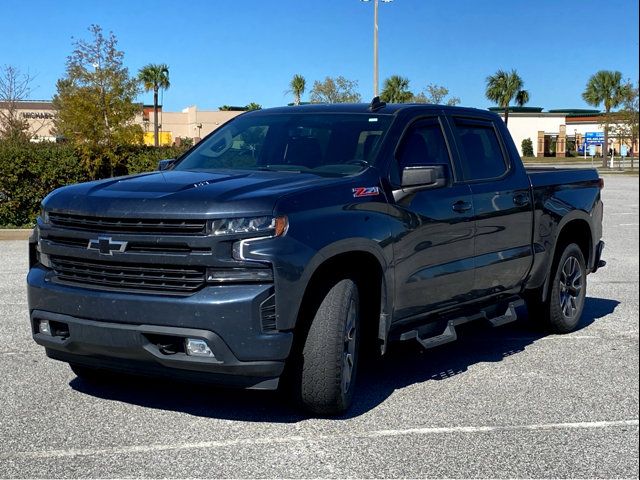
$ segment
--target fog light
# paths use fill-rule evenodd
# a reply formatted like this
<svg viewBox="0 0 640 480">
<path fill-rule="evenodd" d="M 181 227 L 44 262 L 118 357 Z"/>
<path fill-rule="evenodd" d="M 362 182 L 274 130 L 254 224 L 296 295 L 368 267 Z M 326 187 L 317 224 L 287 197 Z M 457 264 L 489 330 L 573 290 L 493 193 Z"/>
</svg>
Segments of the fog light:
<svg viewBox="0 0 640 480">
<path fill-rule="evenodd" d="M 51 336 L 52 334 L 50 325 L 48 320 L 39 320 L 38 328 L 39 332 L 39 333 Z"/>
<path fill-rule="evenodd" d="M 193 356 L 214 357 L 213 353 L 207 344 L 205 340 L 189 338 L 185 339 L 185 350 L 188 355 Z"/>
</svg>

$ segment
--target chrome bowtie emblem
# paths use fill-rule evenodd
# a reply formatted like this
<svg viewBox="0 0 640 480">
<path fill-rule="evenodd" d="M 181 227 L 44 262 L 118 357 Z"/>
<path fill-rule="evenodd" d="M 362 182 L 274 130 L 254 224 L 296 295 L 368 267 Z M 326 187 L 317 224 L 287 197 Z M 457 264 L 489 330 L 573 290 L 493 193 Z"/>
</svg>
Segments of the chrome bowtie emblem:
<svg viewBox="0 0 640 480">
<path fill-rule="evenodd" d="M 125 251 L 127 245 L 127 241 L 113 241 L 111 237 L 100 236 L 96 239 L 89 240 L 88 244 L 87 249 L 94 250 L 98 250 L 101 255 L 113 255 L 113 251 L 121 253 Z"/>
</svg>

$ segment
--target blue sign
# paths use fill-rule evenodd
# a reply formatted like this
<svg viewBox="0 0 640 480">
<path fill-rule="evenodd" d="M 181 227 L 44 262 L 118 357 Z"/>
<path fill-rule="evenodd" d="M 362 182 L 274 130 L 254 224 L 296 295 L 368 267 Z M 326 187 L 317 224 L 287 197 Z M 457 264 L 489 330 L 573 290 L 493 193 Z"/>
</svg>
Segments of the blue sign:
<svg viewBox="0 0 640 480">
<path fill-rule="evenodd" d="M 584 141 L 586 145 L 603 145 L 604 143 L 604 132 L 586 132 L 584 135 Z"/>
<path fill-rule="evenodd" d="M 593 157 L 596 156 L 596 145 L 594 144 L 590 144 L 588 148 L 589 155 Z"/>
<path fill-rule="evenodd" d="M 620 154 L 622 157 L 626 157 L 628 153 L 628 149 L 627 145 L 622 145 L 621 149 Z"/>
</svg>

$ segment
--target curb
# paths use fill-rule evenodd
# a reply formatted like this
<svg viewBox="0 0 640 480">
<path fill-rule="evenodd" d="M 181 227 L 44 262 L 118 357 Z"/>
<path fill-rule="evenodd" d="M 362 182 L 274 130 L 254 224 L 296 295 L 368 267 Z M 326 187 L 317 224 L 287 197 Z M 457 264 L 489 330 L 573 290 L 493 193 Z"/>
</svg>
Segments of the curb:
<svg viewBox="0 0 640 480">
<path fill-rule="evenodd" d="M 21 240 L 27 240 L 32 232 L 32 229 L 0 229 L 0 241 Z"/>
</svg>

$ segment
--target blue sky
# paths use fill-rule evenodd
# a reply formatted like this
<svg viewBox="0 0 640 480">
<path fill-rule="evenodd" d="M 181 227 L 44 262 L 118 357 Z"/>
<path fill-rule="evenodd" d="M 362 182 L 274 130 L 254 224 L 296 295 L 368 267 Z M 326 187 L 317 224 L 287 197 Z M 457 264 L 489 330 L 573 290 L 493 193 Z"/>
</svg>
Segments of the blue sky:
<svg viewBox="0 0 640 480">
<path fill-rule="evenodd" d="M 132 73 L 148 62 L 169 64 L 172 85 L 164 97 L 165 110 L 179 110 L 194 103 L 201 109 L 214 109 L 223 104 L 242 105 L 255 101 L 266 107 L 282 105 L 293 100 L 284 94 L 293 73 L 305 75 L 308 85 L 323 77 L 341 75 L 359 82 L 359 91 L 367 102 L 372 95 L 372 39 L 373 5 L 354 0 L 191 0 L 187 2 L 132 0 L 127 1 L 61 0 L 0 0 L 3 14 L 0 18 L 0 65 L 13 65 L 36 76 L 32 99 L 49 99 L 55 92 L 55 81 L 64 75 L 65 59 L 72 49 L 72 36 L 88 38 L 87 26 L 94 23 L 114 32 Z M 421 91 L 429 83 L 444 85 L 466 106 L 485 108 L 492 104 L 484 98 L 485 77 L 499 68 L 517 69 L 532 97 L 529 105 L 550 108 L 586 107 L 580 96 L 590 75 L 599 69 L 619 69 L 627 79 L 638 80 L 638 0 L 399 0 L 379 6 L 380 79 L 396 73 L 410 78 L 413 92 Z M 140 97 L 140 101 L 151 102 L 150 93 Z"/>
</svg>

